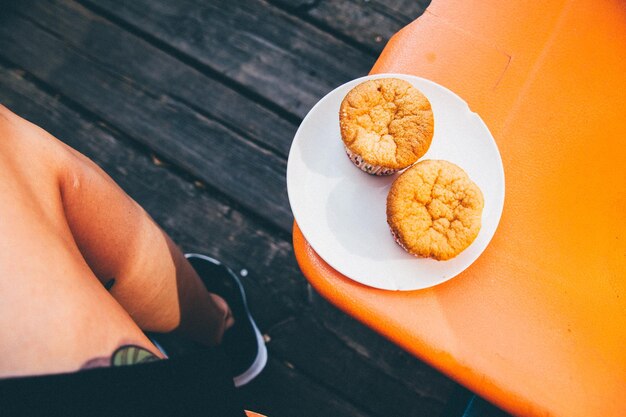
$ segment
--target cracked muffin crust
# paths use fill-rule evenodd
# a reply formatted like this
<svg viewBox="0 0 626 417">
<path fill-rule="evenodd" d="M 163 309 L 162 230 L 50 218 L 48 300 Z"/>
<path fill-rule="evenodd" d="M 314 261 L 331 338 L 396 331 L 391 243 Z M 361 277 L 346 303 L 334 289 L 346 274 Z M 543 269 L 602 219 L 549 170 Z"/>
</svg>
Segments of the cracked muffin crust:
<svg viewBox="0 0 626 417">
<path fill-rule="evenodd" d="M 452 163 L 441 160 L 427 160 L 417 163 L 406 171 L 394 181 L 387 198 L 387 220 L 396 242 L 408 252 L 416 256 L 433 258 L 439 260 L 447 260 L 455 257 L 470 245 L 476 238 L 481 227 L 481 218 L 484 202 L 481 190 L 468 176 L 463 169 Z"/>
<path fill-rule="evenodd" d="M 424 155 L 430 146 L 434 131 L 434 120 L 430 102 L 419 90 L 406 81 L 394 78 L 383 78 L 364 82 L 351 89 L 340 104 L 340 130 L 347 154 L 355 165 L 366 172 L 377 175 L 389 175 L 411 165 Z"/>
</svg>

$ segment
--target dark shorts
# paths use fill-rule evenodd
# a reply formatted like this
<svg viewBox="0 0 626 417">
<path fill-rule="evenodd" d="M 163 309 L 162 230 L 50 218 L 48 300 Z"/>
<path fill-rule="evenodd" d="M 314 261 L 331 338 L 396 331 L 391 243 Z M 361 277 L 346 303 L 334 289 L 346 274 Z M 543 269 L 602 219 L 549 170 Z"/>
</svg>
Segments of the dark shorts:
<svg viewBox="0 0 626 417">
<path fill-rule="evenodd" d="M 241 402 L 234 388 L 227 360 L 220 349 L 212 349 L 207 352 L 190 354 L 185 356 L 139 365 L 92 369 L 74 373 L 4 379 L 0 379 L 0 416 L 106 416 L 110 417 L 125 416 L 226 416 L 245 416 Z"/>
</svg>

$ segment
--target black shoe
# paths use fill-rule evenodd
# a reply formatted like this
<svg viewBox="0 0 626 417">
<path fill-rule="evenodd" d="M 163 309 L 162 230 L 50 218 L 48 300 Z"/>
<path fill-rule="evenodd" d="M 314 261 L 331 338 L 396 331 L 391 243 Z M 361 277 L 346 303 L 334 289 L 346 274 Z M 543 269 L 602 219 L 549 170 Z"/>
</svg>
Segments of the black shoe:
<svg viewBox="0 0 626 417">
<path fill-rule="evenodd" d="M 242 285 L 236 274 L 216 260 L 201 254 L 190 253 L 185 255 L 202 280 L 208 291 L 218 295 L 225 299 L 231 310 L 236 323 L 224 333 L 222 344 L 226 353 L 230 359 L 236 388 L 245 385 L 257 376 L 265 367 L 267 360 L 267 350 L 263 338 L 254 321 L 248 309 L 245 293 Z"/>
</svg>

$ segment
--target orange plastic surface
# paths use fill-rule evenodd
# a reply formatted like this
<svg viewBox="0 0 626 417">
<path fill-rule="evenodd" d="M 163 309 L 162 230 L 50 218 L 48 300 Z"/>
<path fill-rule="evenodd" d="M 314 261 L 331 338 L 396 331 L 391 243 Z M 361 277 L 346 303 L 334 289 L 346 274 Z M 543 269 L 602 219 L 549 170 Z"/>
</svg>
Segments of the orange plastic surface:
<svg viewBox="0 0 626 417">
<path fill-rule="evenodd" d="M 313 286 L 331 302 L 464 385 L 513 414 L 543 416 L 626 416 L 626 2 L 619 0 L 541 1 L 483 0 L 475 3 L 461 0 L 434 0 L 424 15 L 393 37 L 371 72 L 400 72 L 429 78 L 457 92 L 491 129 L 503 158 L 506 181 L 505 206 L 499 227 L 489 247 L 468 270 L 448 282 L 426 290 L 396 293 L 365 287 L 337 273 L 315 254 L 295 224 L 294 245 L 299 265 Z"/>
</svg>

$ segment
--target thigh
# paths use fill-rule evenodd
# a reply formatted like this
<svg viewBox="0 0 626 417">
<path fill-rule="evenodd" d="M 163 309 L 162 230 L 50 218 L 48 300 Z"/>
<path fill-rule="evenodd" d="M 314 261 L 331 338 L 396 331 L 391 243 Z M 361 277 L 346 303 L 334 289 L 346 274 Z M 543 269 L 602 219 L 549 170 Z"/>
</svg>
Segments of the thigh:
<svg viewBox="0 0 626 417">
<path fill-rule="evenodd" d="M 225 302 L 208 292 L 197 275 L 180 250 L 155 221 L 101 169 L 85 156 L 67 146 L 46 132 L 0 107 L 0 174 L 8 178 L 0 187 L 11 188 L 12 196 L 6 196 L 4 209 L 9 211 L 8 202 L 16 196 L 21 198 L 20 207 L 15 209 L 8 218 L 25 218 L 27 207 L 40 224 L 54 231 L 48 235 L 61 237 L 69 250 L 80 253 L 91 271 L 103 284 L 114 281 L 110 294 L 131 316 L 142 330 L 158 332 L 169 332 L 175 329 L 203 343 L 214 344 L 220 340 L 228 318 L 228 308 Z"/>
<path fill-rule="evenodd" d="M 113 299 L 88 266 L 77 247 L 64 215 L 59 181 L 65 152 L 63 146 L 43 136 L 23 131 L 37 128 L 25 122 L 0 107 L 0 336 L 0 377 L 74 371 L 97 358 L 108 358 L 120 345 L 131 344 L 138 345 L 154 351 L 154 347 L 120 305 Z"/>
</svg>

